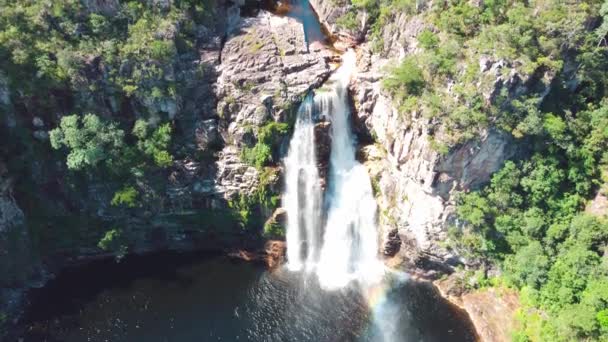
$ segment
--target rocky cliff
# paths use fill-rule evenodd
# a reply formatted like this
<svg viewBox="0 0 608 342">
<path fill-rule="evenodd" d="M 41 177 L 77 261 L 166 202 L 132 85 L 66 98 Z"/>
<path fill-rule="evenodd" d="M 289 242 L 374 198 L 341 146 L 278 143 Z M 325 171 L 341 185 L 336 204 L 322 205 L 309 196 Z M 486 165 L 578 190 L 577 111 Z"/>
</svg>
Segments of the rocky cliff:
<svg viewBox="0 0 608 342">
<path fill-rule="evenodd" d="M 163 67 L 164 78 L 184 84 L 183 91 L 172 97 L 157 98 L 136 92 L 126 99 L 109 91 L 92 94 L 87 86 L 69 93 L 51 94 L 49 98 L 57 103 L 56 111 L 40 112 L 33 101 L 19 97 L 19 89 L 12 89 L 0 74 L 1 130 L 9 140 L 1 149 L 0 170 L 0 269 L 3 273 L 0 311 L 3 315 L 0 324 L 17 319 L 24 288 L 40 285 L 63 265 L 118 253 L 131 252 L 139 253 L 168 249 L 246 250 L 269 254 L 272 264 L 281 258 L 282 249 L 277 242 L 264 247 L 263 222 L 270 216 L 280 223 L 284 214 L 272 212 L 279 204 L 269 199 L 281 191 L 280 160 L 285 152 L 298 105 L 310 89 L 318 86 L 329 76 L 336 53 L 319 44 L 308 47 L 303 25 L 294 19 L 272 13 L 273 8 L 257 1 L 243 2 L 219 1 L 205 10 L 212 11 L 203 24 L 193 28 L 197 56 L 178 55 L 176 60 Z M 142 117 L 169 120 L 174 130 L 173 142 L 174 160 L 166 170 L 152 172 L 137 183 L 144 204 L 129 209 L 111 205 L 113 194 L 120 185 L 103 174 L 84 175 L 66 169 L 64 155 L 51 152 L 47 132 L 75 108 L 83 108 L 109 119 Z M 277 123 L 283 125 L 280 132 L 270 131 L 270 157 L 262 167 L 244 159 L 244 152 L 262 143 L 261 131 Z M 97 245 L 108 229 L 124 226 L 129 230 L 119 229 L 121 247 L 117 250 L 104 250 Z M 118 1 L 86 1 L 87 11 L 105 14 L 117 12 L 119 5 Z M 109 74 L 100 61 L 102 57 L 91 56 L 91 77 L 107 83 Z M 163 27 L 162 35 L 178 35 L 180 26 Z M 171 2 L 154 2 L 156 6 L 170 8 Z M 238 252 L 246 258 L 258 258 L 255 254 Z"/>
<path fill-rule="evenodd" d="M 422 19 L 426 9 L 422 6 L 416 14 L 395 14 L 390 22 L 385 25 L 379 34 L 381 45 L 374 41 L 365 20 L 367 14 L 362 10 L 358 10 L 357 18 L 361 20 L 361 32 L 367 32 L 364 41 L 357 45 L 359 60 L 357 77 L 351 86 L 356 110 L 354 119 L 360 140 L 362 152 L 377 191 L 384 253 L 392 259 L 391 264 L 405 264 L 409 269 L 422 271 L 426 276 L 434 277 L 435 271 L 448 272 L 451 266 L 466 261 L 446 248 L 447 229 L 454 223 L 454 193 L 477 189 L 488 182 L 492 174 L 500 169 L 505 161 L 522 152 L 518 141 L 510 134 L 489 126 L 477 132 L 475 138 L 454 144 L 446 151 L 440 151 L 434 141 L 443 135 L 448 141 L 450 133 L 442 131 L 435 121 L 416 111 L 407 116 L 382 87 L 382 81 L 390 68 L 404 58 L 419 51 L 417 36 L 424 30 L 434 28 Z M 483 56 L 479 59 L 480 73 L 476 86 L 488 103 L 497 102 L 497 94 L 507 94 L 510 99 L 532 91 L 547 95 L 552 77 L 552 73 L 538 72 L 527 75 L 521 73 L 509 61 Z M 321 18 L 335 34 L 344 36 L 353 31 L 338 28 L 336 23 L 346 10 L 330 1 L 311 1 Z M 455 97 L 451 90 L 456 85 L 448 84 L 440 88 L 442 97 Z M 365 146 L 370 139 L 376 143 Z"/>
</svg>

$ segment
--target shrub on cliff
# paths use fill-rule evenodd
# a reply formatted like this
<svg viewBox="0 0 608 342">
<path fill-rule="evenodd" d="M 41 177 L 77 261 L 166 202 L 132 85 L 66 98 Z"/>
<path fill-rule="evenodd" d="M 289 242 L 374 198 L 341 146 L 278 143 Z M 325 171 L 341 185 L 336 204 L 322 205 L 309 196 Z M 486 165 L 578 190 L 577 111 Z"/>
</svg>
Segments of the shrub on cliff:
<svg viewBox="0 0 608 342">
<path fill-rule="evenodd" d="M 257 140 L 256 144 L 252 147 L 244 147 L 241 153 L 241 160 L 246 163 L 254 166 L 260 171 L 272 160 L 276 153 L 274 152 L 278 147 L 278 145 L 281 140 L 291 129 L 288 123 L 270 122 L 258 129 Z"/>
<path fill-rule="evenodd" d="M 402 101 L 406 101 L 411 96 L 417 96 L 421 95 L 425 85 L 425 80 L 421 69 L 418 65 L 418 61 L 411 57 L 407 57 L 398 66 L 390 70 L 389 74 L 383 81 L 384 88 L 394 97 Z"/>
</svg>

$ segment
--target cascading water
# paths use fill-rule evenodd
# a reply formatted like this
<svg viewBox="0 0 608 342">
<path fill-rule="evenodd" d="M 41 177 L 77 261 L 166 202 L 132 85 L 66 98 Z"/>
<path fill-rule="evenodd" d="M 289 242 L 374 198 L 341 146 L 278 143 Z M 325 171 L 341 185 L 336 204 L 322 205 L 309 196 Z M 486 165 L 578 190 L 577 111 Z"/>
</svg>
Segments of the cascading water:
<svg viewBox="0 0 608 342">
<path fill-rule="evenodd" d="M 289 247 L 287 251 L 288 267 L 292 270 L 299 270 L 304 266 L 314 265 L 319 247 L 320 234 L 319 230 L 320 222 L 321 194 L 315 149 L 314 136 L 314 99 L 309 94 L 304 101 L 299 110 L 295 126 L 294 134 L 290 143 L 289 151 L 285 160 L 286 172 L 286 190 L 283 197 L 283 205 L 288 211 L 288 228 L 286 236 L 286 240 Z"/>
<path fill-rule="evenodd" d="M 383 269 L 377 258 L 377 238 L 375 222 L 376 205 L 367 171 L 355 158 L 355 148 L 349 120 L 350 112 L 347 100 L 349 82 L 356 65 L 355 52 L 351 50 L 343 55 L 343 64 L 324 86 L 329 90 L 317 95 L 313 99 L 309 96 L 303 104 L 300 110 L 286 163 L 287 175 L 287 190 L 284 197 L 284 205 L 288 210 L 287 253 L 289 268 L 293 270 L 301 269 L 304 264 L 308 270 L 315 269 L 321 286 L 328 289 L 341 288 L 353 280 L 358 280 L 368 283 L 375 281 L 381 276 Z M 321 197 L 314 151 L 314 130 L 312 118 L 315 107 L 324 116 L 330 118 L 332 143 L 331 147 L 329 187 L 327 197 L 328 216 L 323 237 L 323 245 L 318 244 L 321 233 L 320 216 L 320 208 L 317 204 Z M 307 246 L 307 251 L 302 250 L 302 246 Z"/>
<path fill-rule="evenodd" d="M 350 111 L 348 101 L 348 86 L 356 65 L 356 54 L 350 49 L 343 57 L 343 65 L 330 81 L 334 82 L 332 91 L 320 95 L 319 99 L 323 113 L 331 118 L 331 136 L 332 140 L 330 160 L 330 186 L 327 197 L 329 205 L 327 222 L 324 235 L 324 243 L 321 251 L 317 272 L 321 285 L 326 288 L 336 288 L 343 287 L 352 280 L 359 280 L 368 283 L 378 280 L 383 270 L 377 258 L 376 203 L 373 194 L 370 179 L 364 166 L 355 159 L 355 143 L 350 124 Z"/>
</svg>

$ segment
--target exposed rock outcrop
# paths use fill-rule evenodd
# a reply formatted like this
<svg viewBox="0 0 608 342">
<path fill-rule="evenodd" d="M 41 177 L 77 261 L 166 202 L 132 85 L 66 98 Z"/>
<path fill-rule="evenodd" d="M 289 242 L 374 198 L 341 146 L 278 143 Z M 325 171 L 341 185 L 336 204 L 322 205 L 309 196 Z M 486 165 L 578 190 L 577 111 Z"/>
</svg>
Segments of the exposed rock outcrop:
<svg viewBox="0 0 608 342">
<path fill-rule="evenodd" d="M 336 2 L 321 0 L 309 0 L 310 4 L 315 10 L 319 18 L 320 23 L 326 27 L 332 35 L 340 35 L 340 29 L 336 23 L 339 18 L 344 15 L 348 12 L 348 5 L 342 4 L 344 6 L 336 6 L 339 4 Z"/>
<path fill-rule="evenodd" d="M 373 53 L 368 42 L 358 48 L 359 59 L 357 76 L 352 85 L 352 89 L 357 109 L 355 118 L 356 130 L 360 137 L 373 137 L 377 143 L 366 152 L 376 158 L 368 158 L 367 166 L 379 192 L 380 221 L 384 243 L 393 244 L 394 240 L 387 235 L 396 230 L 404 246 L 414 246 L 415 248 L 401 248 L 397 256 L 411 268 L 427 268 L 449 271 L 449 264 L 464 262 L 445 247 L 448 227 L 454 222 L 454 193 L 458 191 L 468 191 L 477 189 L 488 182 L 492 174 L 500 169 L 506 160 L 515 156 L 520 152 L 516 139 L 510 134 L 490 127 L 480 132 L 476 138 L 451 147 L 447 153 L 439 151 L 434 145 L 434 140 L 443 133 L 436 123 L 415 111 L 410 115 L 399 111 L 382 89 L 381 80 L 388 67 L 407 55 L 418 51 L 417 35 L 426 27 L 420 16 L 402 14 L 396 16 L 395 20 L 384 28 L 383 39 L 385 46 L 382 53 Z M 529 92 L 540 94 L 540 98 L 546 95 L 553 75 L 541 72 L 530 76 L 523 76 L 506 61 L 494 61 L 486 58 L 483 62 L 481 81 L 478 87 L 490 102 L 504 89 L 510 98 Z M 447 85 L 444 96 L 452 96 Z M 426 274 L 433 277 L 436 272 L 432 271 Z M 407 244 L 412 238 L 415 243 Z M 395 247 L 385 246 L 391 250 Z"/>
<path fill-rule="evenodd" d="M 24 214 L 17 204 L 12 194 L 12 180 L 8 176 L 6 167 L 4 162 L 0 161 L 0 233 L 6 233 L 14 227 L 22 225 L 24 222 Z"/>
<path fill-rule="evenodd" d="M 420 258 L 427 259 L 435 267 L 454 258 L 441 242 L 446 240 L 447 230 L 454 210 L 452 194 L 456 191 L 468 191 L 488 182 L 492 174 L 501 168 L 505 160 L 515 155 L 518 150 L 513 138 L 507 134 L 490 129 L 477 139 L 456 147 L 444 156 L 433 148 L 429 134 L 430 124 L 426 118 L 414 117 L 408 123 L 404 122 L 403 115 L 393 107 L 392 102 L 381 92 L 379 70 L 367 68 L 363 60 L 363 69 L 358 78 L 355 87 L 357 100 L 362 102 L 359 106 L 357 121 L 363 124 L 378 143 L 371 148 L 377 150 L 371 153 L 379 158 L 368 158 L 368 167 L 379 188 L 380 221 L 386 242 L 392 241 L 386 236 L 390 231 L 398 230 L 401 240 L 408 240 L 414 236 L 416 249 L 400 250 L 405 261 L 415 267 L 420 266 Z"/>
<path fill-rule="evenodd" d="M 443 296 L 466 311 L 474 325 L 481 341 L 504 342 L 512 341 L 513 333 L 518 329 L 518 323 L 515 319 L 516 312 L 520 307 L 519 298 L 517 292 L 511 289 L 503 288 L 493 288 L 481 289 L 470 291 L 465 290 L 465 285 L 462 280 L 458 275 L 455 274 L 443 280 L 436 281 L 435 284 Z"/>
<path fill-rule="evenodd" d="M 24 299 L 21 284 L 28 279 L 35 266 L 31 256 L 30 238 L 25 225 L 25 218 L 23 212 L 14 199 L 12 192 L 12 180 L 9 176 L 3 160 L 0 160 L 0 275 L 0 312 L 3 316 L 0 322 L 0 332 L 4 329 L 4 325 L 8 323 L 15 323 L 12 319 L 18 316 Z"/>
<path fill-rule="evenodd" d="M 245 188 L 254 189 L 257 173 L 255 168 L 238 162 L 240 147 L 253 145 L 257 128 L 271 121 L 292 121 L 293 110 L 308 90 L 319 85 L 329 76 L 331 69 L 329 63 L 332 53 L 321 48 L 309 49 L 305 40 L 303 25 L 292 18 L 281 17 L 262 11 L 255 17 L 241 19 L 226 42 L 222 52 L 222 62 L 218 69 L 220 75 L 217 83 L 218 113 L 221 119 L 221 134 L 227 145 L 223 150 L 218 161 L 219 174 L 217 183 L 228 198 Z"/>
<path fill-rule="evenodd" d="M 275 269 L 285 262 L 286 244 L 284 241 L 268 240 L 265 244 L 263 249 L 254 251 L 244 250 L 238 250 L 238 251 L 229 253 L 230 256 L 247 261 L 260 262 L 264 264 L 270 269 Z"/>
</svg>

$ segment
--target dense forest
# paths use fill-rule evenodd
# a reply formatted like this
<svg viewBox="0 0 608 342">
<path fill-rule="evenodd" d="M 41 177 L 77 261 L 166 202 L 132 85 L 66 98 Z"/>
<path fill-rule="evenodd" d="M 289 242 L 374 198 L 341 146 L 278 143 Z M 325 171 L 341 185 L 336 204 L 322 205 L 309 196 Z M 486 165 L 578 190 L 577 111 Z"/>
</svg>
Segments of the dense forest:
<svg viewBox="0 0 608 342">
<path fill-rule="evenodd" d="M 592 1 L 484 1 L 477 7 L 466 1 L 438 1 L 424 17 L 435 29 L 423 31 L 417 36 L 421 52 L 406 57 L 389 75 L 384 84 L 404 114 L 419 111 L 436 125 L 436 148 L 446 153 L 454 145 L 475 137 L 486 127 L 491 126 L 511 133 L 525 148 L 520 157 L 507 163 L 494 175 L 490 184 L 482 189 L 461 194 L 458 199 L 457 218 L 450 230 L 450 246 L 464 256 L 469 264 L 470 287 L 506 285 L 520 290 L 523 306 L 520 311 L 521 329 L 513 338 L 518 341 L 540 341 L 605 340 L 608 336 L 608 266 L 606 252 L 608 240 L 608 221 L 585 211 L 586 204 L 597 192 L 606 193 L 608 130 L 607 78 L 608 74 L 608 2 Z M 485 55 L 512 61 L 523 74 L 546 73 L 553 75 L 549 92 L 518 95 L 496 94 L 497 99 L 490 105 L 476 87 L 480 82 L 480 57 Z M 372 32 L 391 20 L 396 10 L 415 13 L 417 4 L 411 1 L 353 1 L 353 5 L 365 8 L 377 16 Z M 448 97 L 440 91 L 445 83 L 452 83 L 455 96 Z M 351 18 L 345 16 L 340 23 L 352 26 Z"/>
<path fill-rule="evenodd" d="M 519 312 L 520 329 L 514 336 L 515 341 L 547 341 L 608 340 L 608 219 L 585 209 L 596 194 L 608 194 L 608 1 L 441 0 L 428 3 L 418 0 L 350 0 L 350 11 L 336 21 L 344 29 L 357 30 L 360 24 L 356 13 L 365 12 L 371 18 L 366 28 L 374 53 L 384 53 L 383 30 L 401 12 L 421 19 L 426 27 L 417 36 L 418 48 L 387 71 L 381 86 L 400 110 L 402 125 L 409 125 L 413 112 L 422 115 L 433 127 L 432 145 L 441 155 L 492 128 L 510 133 L 521 148 L 483 188 L 463 190 L 457 198 L 456 218 L 450 223 L 448 247 L 463 257 L 468 287 L 506 286 L 518 290 L 523 305 Z M 196 25 L 213 21 L 208 1 L 176 0 L 163 7 L 164 2 L 120 1 L 120 6 L 109 12 L 86 10 L 82 0 L 39 1 L 29 0 L 0 0 L 0 81 L 5 82 L 12 107 L 0 104 L 0 115 L 14 121 L 30 121 L 32 112 L 53 126 L 33 138 L 16 125 L 0 134 L 1 152 L 10 156 L 8 168 L 13 174 L 31 174 L 28 164 L 34 159 L 56 158 L 65 162 L 68 186 L 76 188 L 94 180 L 113 184 L 111 206 L 120 211 L 140 210 L 156 200 L 165 170 L 178 158 L 191 152 L 187 144 L 176 141 L 175 131 L 186 129 L 175 125 L 174 116 L 182 97 L 190 96 L 206 72 L 204 65 L 197 64 Z M 482 60 L 487 57 L 509 64 L 524 78 L 539 83 L 538 92 L 483 94 L 480 86 L 492 81 L 484 78 Z M 268 179 L 267 166 L 272 159 L 276 137 L 289 133 L 288 123 L 271 123 L 261 128 L 256 143 L 244 149 L 240 157 Z M 241 221 L 248 223 L 251 206 L 278 207 L 279 197 L 262 189 L 255 198 L 239 199 L 232 203 Z M 108 227 L 94 237 L 100 248 L 124 253 L 120 228 Z M 37 190 L 26 181 L 18 184 L 20 191 L 35 197 Z M 219 146 L 211 146 L 201 153 L 212 154 Z M 273 234 L 280 235 L 279 227 L 266 227 Z M 41 204 L 31 203 L 33 211 Z"/>
</svg>

